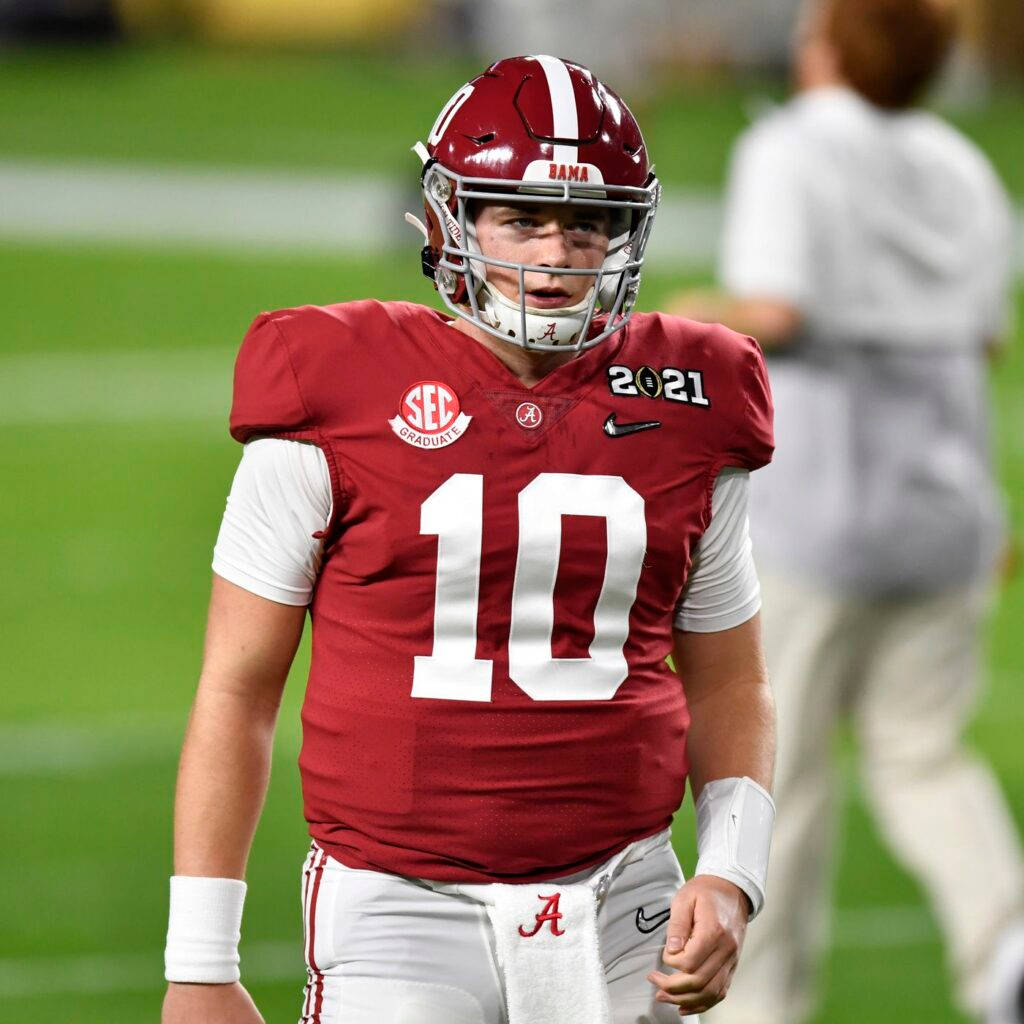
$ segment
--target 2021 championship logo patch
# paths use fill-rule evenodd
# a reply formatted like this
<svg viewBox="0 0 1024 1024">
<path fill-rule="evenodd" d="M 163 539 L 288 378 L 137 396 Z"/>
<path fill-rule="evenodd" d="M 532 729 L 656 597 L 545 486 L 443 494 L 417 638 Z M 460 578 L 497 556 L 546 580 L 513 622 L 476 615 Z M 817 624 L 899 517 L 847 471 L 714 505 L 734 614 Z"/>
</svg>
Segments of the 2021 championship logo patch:
<svg viewBox="0 0 1024 1024">
<path fill-rule="evenodd" d="M 710 398 L 705 393 L 703 372 L 699 370 L 664 367 L 659 370 L 647 365 L 635 369 L 624 365 L 612 365 L 607 368 L 609 388 L 613 395 L 624 397 L 639 397 L 651 399 L 662 399 L 672 402 L 688 404 L 695 407 L 706 408 L 711 406 Z"/>
<path fill-rule="evenodd" d="M 412 446 L 425 449 L 440 448 L 451 444 L 464 434 L 472 418 L 461 410 L 459 398 L 451 388 L 439 381 L 420 381 L 409 387 L 403 395 L 399 407 L 399 414 L 387 422 L 397 436 Z"/>
</svg>

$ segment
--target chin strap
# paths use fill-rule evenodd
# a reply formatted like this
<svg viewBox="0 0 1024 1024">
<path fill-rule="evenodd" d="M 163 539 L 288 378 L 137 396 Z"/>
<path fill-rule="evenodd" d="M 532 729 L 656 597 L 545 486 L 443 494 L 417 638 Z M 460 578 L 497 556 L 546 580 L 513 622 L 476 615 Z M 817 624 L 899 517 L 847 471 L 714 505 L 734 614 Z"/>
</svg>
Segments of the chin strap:
<svg viewBox="0 0 1024 1024">
<path fill-rule="evenodd" d="M 425 243 L 429 241 L 429 233 L 427 227 L 420 219 L 410 212 L 404 214 L 404 221 L 419 231 L 422 235 Z"/>
<path fill-rule="evenodd" d="M 519 302 L 511 300 L 499 291 L 489 282 L 483 281 L 478 294 L 482 318 L 494 328 L 525 347 L 538 345 L 551 346 L 570 346 L 575 342 L 590 309 L 592 288 L 578 304 L 550 309 L 525 307 L 526 337 L 521 337 L 523 324 L 523 308 Z"/>
</svg>

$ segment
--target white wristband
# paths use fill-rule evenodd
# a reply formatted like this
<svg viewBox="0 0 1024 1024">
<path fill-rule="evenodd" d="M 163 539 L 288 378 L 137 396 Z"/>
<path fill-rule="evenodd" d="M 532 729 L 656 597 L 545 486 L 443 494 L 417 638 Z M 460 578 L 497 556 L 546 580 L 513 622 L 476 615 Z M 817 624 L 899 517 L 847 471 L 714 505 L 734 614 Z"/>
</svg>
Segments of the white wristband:
<svg viewBox="0 0 1024 1024">
<path fill-rule="evenodd" d="M 170 878 L 170 908 L 165 960 L 165 977 L 167 981 L 193 983 L 229 983 L 240 979 L 238 947 L 243 906 L 246 892 L 246 883 L 237 879 L 185 876 L 176 876 Z"/>
<path fill-rule="evenodd" d="M 765 884 L 775 811 L 771 796 L 759 785 L 748 777 L 734 778 L 712 780 L 705 785 L 696 804 L 698 860 L 694 874 L 716 875 L 733 882 L 749 897 L 752 908 L 751 919 L 761 911 L 765 898 Z"/>
</svg>

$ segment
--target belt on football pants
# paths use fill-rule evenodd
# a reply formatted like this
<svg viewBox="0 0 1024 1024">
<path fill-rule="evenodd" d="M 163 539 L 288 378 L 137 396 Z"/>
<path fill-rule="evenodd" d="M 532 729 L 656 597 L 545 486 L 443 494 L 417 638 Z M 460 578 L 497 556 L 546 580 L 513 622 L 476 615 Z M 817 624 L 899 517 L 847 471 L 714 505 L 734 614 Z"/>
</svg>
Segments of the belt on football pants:
<svg viewBox="0 0 1024 1024">
<path fill-rule="evenodd" d="M 611 884 L 622 869 L 670 841 L 667 830 L 632 844 L 596 868 L 560 879 L 536 883 L 445 884 L 423 881 L 434 890 L 470 898 L 484 905 L 494 932 L 497 957 L 505 985 L 509 1024 L 549 1024 L 553 1021 L 585 1020 L 590 1024 L 612 1024 L 612 1014 L 600 951 L 597 914 Z"/>
</svg>

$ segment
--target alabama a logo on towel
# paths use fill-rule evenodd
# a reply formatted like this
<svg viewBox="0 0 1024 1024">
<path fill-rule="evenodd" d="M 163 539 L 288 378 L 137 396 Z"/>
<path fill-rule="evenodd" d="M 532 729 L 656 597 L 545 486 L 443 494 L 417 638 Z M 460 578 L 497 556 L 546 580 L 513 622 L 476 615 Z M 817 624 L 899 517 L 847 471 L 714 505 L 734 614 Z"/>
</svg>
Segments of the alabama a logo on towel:
<svg viewBox="0 0 1024 1024">
<path fill-rule="evenodd" d="M 546 923 L 550 923 L 552 935 L 559 936 L 564 935 L 564 930 L 559 928 L 558 923 L 563 916 L 559 909 L 560 893 L 557 892 L 550 896 L 538 895 L 538 898 L 545 901 L 544 908 L 534 916 L 536 923 L 531 931 L 525 930 L 525 926 L 520 925 L 518 930 L 521 937 L 530 938 L 536 935 Z"/>
<path fill-rule="evenodd" d="M 440 381 L 420 381 L 408 388 L 401 398 L 398 414 L 388 422 L 396 435 L 410 445 L 423 449 L 440 448 L 451 444 L 464 434 L 472 418 L 461 411 L 459 398 L 450 387 Z"/>
</svg>

